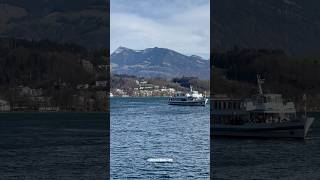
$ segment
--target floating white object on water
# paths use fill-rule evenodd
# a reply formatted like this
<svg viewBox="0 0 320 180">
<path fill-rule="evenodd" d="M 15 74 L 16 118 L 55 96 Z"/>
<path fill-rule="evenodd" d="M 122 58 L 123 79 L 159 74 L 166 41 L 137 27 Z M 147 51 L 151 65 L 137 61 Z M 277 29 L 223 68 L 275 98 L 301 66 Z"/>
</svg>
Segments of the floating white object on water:
<svg viewBox="0 0 320 180">
<path fill-rule="evenodd" d="M 147 161 L 149 162 L 164 163 L 172 163 L 173 161 L 173 159 L 171 158 L 148 158 Z"/>
</svg>

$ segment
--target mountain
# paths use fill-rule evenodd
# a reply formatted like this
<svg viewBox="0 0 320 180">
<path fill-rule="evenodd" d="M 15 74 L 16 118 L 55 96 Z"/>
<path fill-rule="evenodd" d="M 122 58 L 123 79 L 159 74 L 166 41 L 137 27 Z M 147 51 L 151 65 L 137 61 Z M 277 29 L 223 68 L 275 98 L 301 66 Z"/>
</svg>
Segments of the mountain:
<svg viewBox="0 0 320 180">
<path fill-rule="evenodd" d="M 302 0 L 216 0 L 212 2 L 212 11 L 213 47 L 217 49 L 227 50 L 236 46 L 240 48 L 252 48 L 259 49 L 263 48 L 268 49 L 281 49 L 290 55 L 299 56 L 320 56 L 320 48 L 319 44 L 320 38 L 320 1 L 316 0 L 300 1 Z"/>
<path fill-rule="evenodd" d="M 67 0 L 69 1 L 59 0 L 52 1 L 44 0 L 31 0 L 27 1 L 21 0 L 2 0 L 0 3 L 0 36 L 38 41 L 45 39 L 61 43 L 74 43 L 89 48 L 104 48 L 109 46 L 108 38 L 109 30 L 109 16 L 108 11 L 109 5 L 107 1 L 89 0 Z"/>
<path fill-rule="evenodd" d="M 198 56 L 193 55 L 191 56 L 187 56 L 172 50 L 164 48 L 148 48 L 144 50 L 134 50 L 124 47 L 120 47 L 111 54 L 111 69 L 112 73 L 117 74 L 122 74 L 133 75 L 141 77 L 162 77 L 169 78 L 187 76 L 191 76 L 198 77 L 201 79 L 209 79 L 210 71 L 210 62 Z"/>
</svg>

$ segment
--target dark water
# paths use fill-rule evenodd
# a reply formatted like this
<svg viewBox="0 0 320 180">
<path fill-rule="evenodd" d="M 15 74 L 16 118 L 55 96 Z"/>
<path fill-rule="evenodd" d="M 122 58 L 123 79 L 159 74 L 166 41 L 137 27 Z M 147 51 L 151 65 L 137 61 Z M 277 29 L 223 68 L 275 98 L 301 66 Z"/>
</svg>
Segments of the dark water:
<svg viewBox="0 0 320 180">
<path fill-rule="evenodd" d="M 111 104 L 111 179 L 209 179 L 209 119 L 209 107 L 191 107 L 171 106 L 167 105 L 167 98 L 112 98 Z M 156 163 L 147 161 L 148 158 L 172 158 L 173 163 Z"/>
<path fill-rule="evenodd" d="M 106 179 L 108 174 L 108 156 L 107 149 L 108 143 L 107 139 L 108 135 L 108 126 L 107 115 L 104 113 L 14 113 L 0 113 L 0 179 L 8 180 L 13 179 L 67 179 Z"/>
<path fill-rule="evenodd" d="M 230 139 L 212 138 L 211 151 L 213 169 L 212 176 L 213 179 L 229 180 L 234 179 L 243 179 L 247 180 L 252 179 L 268 179 L 272 180 L 277 179 L 300 180 L 320 180 L 320 114 L 312 114 L 310 115 L 316 117 L 315 124 L 313 124 L 313 139 L 309 140 L 289 140 L 271 139 L 267 140 L 257 139 Z"/>
</svg>

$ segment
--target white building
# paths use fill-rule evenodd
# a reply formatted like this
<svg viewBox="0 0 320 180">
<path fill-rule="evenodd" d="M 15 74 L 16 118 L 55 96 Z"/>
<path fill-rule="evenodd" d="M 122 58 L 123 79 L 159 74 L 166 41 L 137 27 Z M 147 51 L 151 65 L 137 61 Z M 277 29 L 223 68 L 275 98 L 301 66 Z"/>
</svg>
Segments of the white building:
<svg viewBox="0 0 320 180">
<path fill-rule="evenodd" d="M 94 66 L 93 65 L 90 61 L 83 59 L 81 60 L 81 64 L 86 71 L 92 73 L 94 72 Z"/>
<path fill-rule="evenodd" d="M 10 111 L 11 110 L 10 105 L 7 101 L 3 100 L 0 99 L 0 111 L 3 111 L 1 112 L 6 111 Z"/>
<path fill-rule="evenodd" d="M 57 112 L 61 109 L 58 107 L 39 107 L 38 111 L 39 110 L 41 112 L 49 112 L 47 111 L 53 112 Z"/>
<path fill-rule="evenodd" d="M 20 90 L 20 95 L 32 95 L 32 89 L 26 86 L 27 87 L 21 86 L 19 86 Z"/>
<path fill-rule="evenodd" d="M 107 85 L 107 81 L 96 81 L 96 86 L 99 87 L 106 87 Z"/>
<path fill-rule="evenodd" d="M 76 88 L 79 89 L 88 89 L 89 88 L 89 84 L 78 84 Z"/>
<path fill-rule="evenodd" d="M 30 87 L 26 86 L 27 87 L 21 86 L 17 87 L 20 89 L 20 95 L 31 96 L 40 96 L 44 93 L 43 92 L 41 88 L 39 89 L 31 89 Z"/>
</svg>

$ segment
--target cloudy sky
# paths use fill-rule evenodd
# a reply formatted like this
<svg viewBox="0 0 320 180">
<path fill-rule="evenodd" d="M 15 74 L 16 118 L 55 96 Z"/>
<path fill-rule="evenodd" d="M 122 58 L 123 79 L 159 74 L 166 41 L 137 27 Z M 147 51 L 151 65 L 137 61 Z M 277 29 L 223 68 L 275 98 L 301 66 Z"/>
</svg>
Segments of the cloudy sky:
<svg viewBox="0 0 320 180">
<path fill-rule="evenodd" d="M 210 50 L 210 0 L 111 0 L 111 53 L 120 46 L 122 46 L 137 50 L 153 47 L 159 47 L 172 49 L 181 53 L 188 55 L 198 55 L 208 59 Z"/>
</svg>

